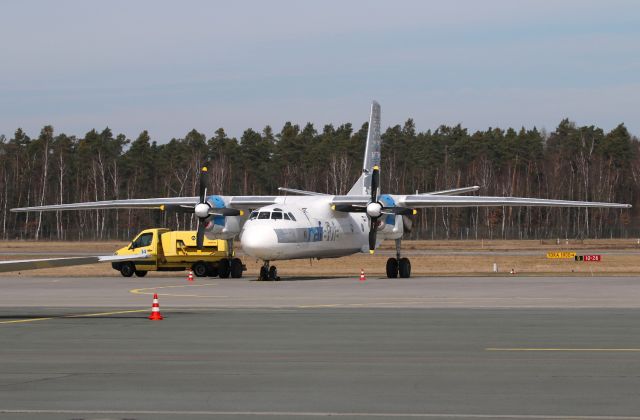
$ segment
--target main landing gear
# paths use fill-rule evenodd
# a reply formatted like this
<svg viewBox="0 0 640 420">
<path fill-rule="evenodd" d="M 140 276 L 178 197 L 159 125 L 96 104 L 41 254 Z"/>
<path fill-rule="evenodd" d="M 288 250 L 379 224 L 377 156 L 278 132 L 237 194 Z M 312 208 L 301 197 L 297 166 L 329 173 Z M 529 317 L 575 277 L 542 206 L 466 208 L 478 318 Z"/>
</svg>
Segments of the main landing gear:
<svg viewBox="0 0 640 420">
<path fill-rule="evenodd" d="M 269 261 L 264 261 L 263 265 L 261 266 L 258 281 L 279 281 L 280 279 L 277 272 L 277 268 L 274 266 L 269 266 Z"/>
<path fill-rule="evenodd" d="M 388 258 L 386 265 L 386 272 L 388 278 L 397 278 L 399 274 L 400 278 L 409 278 L 411 275 L 411 264 L 409 259 L 405 257 L 401 257 L 400 252 L 401 239 L 395 239 L 396 247 L 396 258 Z"/>
</svg>

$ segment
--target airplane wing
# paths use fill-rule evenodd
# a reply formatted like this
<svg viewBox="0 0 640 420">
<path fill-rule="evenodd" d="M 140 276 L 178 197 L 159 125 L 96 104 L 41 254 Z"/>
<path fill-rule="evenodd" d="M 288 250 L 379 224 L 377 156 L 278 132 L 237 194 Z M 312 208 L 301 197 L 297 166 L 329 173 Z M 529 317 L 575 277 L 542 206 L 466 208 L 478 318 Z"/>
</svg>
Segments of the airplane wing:
<svg viewBox="0 0 640 420">
<path fill-rule="evenodd" d="M 22 271 L 35 269 L 63 267 L 107 262 L 137 260 L 149 258 L 148 254 L 133 254 L 135 255 L 117 256 L 92 256 L 72 257 L 37 259 L 22 260 L 0 261 L 0 272 Z"/>
<path fill-rule="evenodd" d="M 161 210 L 183 206 L 195 206 L 199 201 L 199 197 L 168 197 L 162 198 L 130 199 L 99 201 L 62 204 L 14 208 L 11 209 L 12 212 L 29 212 L 52 211 L 79 210 L 125 209 L 157 209 Z M 232 208 L 254 208 L 276 203 L 276 196 L 220 196 L 224 201 L 228 201 L 228 205 Z"/>
<path fill-rule="evenodd" d="M 200 199 L 197 197 L 168 197 L 166 198 L 132 199 L 114 200 L 74 203 L 16 208 L 11 209 L 12 212 L 47 211 L 76 210 L 116 209 L 161 209 L 165 206 L 194 205 Z"/>
<path fill-rule="evenodd" d="M 463 196 L 432 194 L 419 194 L 417 195 L 391 195 L 396 204 L 401 207 L 412 208 L 451 207 L 481 207 L 526 206 L 567 207 L 623 208 L 631 208 L 631 205 L 615 203 L 561 200 L 533 198 L 509 197 L 474 196 Z M 330 204 L 336 206 L 366 206 L 370 201 L 369 196 L 357 196 L 334 196 Z"/>
<path fill-rule="evenodd" d="M 472 196 L 421 195 L 405 195 L 403 196 L 396 196 L 398 204 L 405 207 L 416 208 L 441 207 L 479 207 L 522 206 L 570 207 L 620 208 L 630 208 L 633 206 L 626 204 L 599 202 L 577 201 L 532 198 L 508 197 Z"/>
</svg>

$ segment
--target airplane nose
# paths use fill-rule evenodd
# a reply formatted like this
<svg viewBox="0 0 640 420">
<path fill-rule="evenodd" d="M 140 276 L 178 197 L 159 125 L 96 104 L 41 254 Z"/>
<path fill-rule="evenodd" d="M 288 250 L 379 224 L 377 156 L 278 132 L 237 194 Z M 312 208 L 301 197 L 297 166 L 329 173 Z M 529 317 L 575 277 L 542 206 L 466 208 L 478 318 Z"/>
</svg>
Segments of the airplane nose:
<svg viewBox="0 0 640 420">
<path fill-rule="evenodd" d="M 272 228 L 265 226 L 254 226 L 250 227 L 246 227 L 242 234 L 241 243 L 243 251 L 250 256 L 266 260 L 275 258 L 276 254 L 277 236 Z"/>
</svg>

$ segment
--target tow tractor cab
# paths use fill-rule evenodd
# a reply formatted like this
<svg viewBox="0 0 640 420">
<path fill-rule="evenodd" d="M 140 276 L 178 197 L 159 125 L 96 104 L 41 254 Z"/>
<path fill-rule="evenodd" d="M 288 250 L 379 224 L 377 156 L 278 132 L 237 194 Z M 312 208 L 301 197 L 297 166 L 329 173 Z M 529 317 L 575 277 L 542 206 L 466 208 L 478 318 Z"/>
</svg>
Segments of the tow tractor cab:
<svg viewBox="0 0 640 420">
<path fill-rule="evenodd" d="M 145 260 L 129 261 L 120 261 L 112 263 L 112 267 L 117 270 L 125 277 L 131 277 L 134 273 L 139 277 L 145 276 L 148 271 L 179 271 L 191 269 L 197 277 L 214 276 L 239 278 L 246 269 L 239 258 L 234 258 L 233 249 L 228 249 L 227 240 L 212 240 L 205 238 L 202 250 L 197 249 L 196 238 L 196 231 L 173 231 L 163 228 L 145 229 L 138 234 L 130 244 L 116 251 L 115 255 L 149 254 L 151 258 Z"/>
</svg>

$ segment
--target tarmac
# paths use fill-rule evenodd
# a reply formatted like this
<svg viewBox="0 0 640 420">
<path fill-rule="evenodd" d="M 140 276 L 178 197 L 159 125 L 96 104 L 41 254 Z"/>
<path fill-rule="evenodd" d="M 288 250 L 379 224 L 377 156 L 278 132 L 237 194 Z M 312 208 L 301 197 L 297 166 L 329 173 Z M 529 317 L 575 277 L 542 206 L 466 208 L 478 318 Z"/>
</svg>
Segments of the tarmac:
<svg viewBox="0 0 640 420">
<path fill-rule="evenodd" d="M 21 277 L 0 279 L 0 419 L 180 419 L 185 418 L 256 419 L 336 417 L 342 419 L 382 418 L 507 419 L 640 419 L 640 279 L 633 277 L 440 277 L 403 279 L 369 278 L 364 283 L 355 278 L 285 278 L 279 282 L 258 282 L 245 279 L 198 279 L 189 283 L 183 276 L 155 277 L 151 274 L 144 278 L 105 278 Z M 158 293 L 164 321 L 148 321 L 153 293 Z"/>
</svg>

